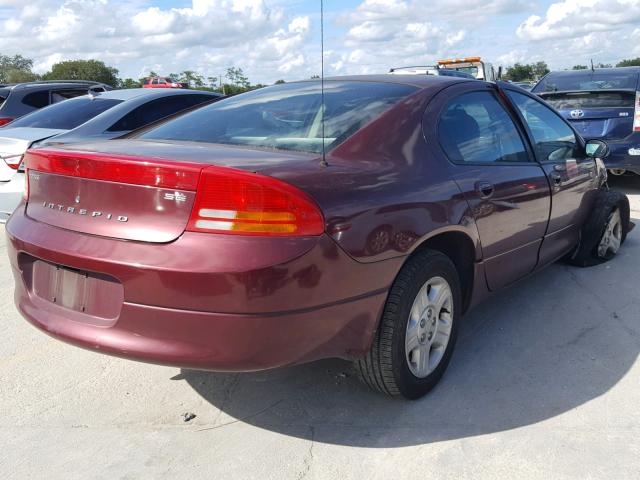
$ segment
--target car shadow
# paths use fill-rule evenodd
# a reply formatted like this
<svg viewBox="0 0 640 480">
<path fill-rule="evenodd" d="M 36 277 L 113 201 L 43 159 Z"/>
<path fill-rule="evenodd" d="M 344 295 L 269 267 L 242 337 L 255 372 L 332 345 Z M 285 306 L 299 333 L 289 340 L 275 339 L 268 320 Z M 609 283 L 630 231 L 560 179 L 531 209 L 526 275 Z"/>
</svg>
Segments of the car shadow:
<svg viewBox="0 0 640 480">
<path fill-rule="evenodd" d="M 577 268 L 558 263 L 494 296 L 465 317 L 461 323 L 458 344 L 449 368 L 441 382 L 428 396 L 416 401 L 394 399 L 371 392 L 360 383 L 350 363 L 337 359 L 255 373 L 226 374 L 183 370 L 176 379 L 184 379 L 211 405 L 222 412 L 214 423 L 202 428 L 215 430 L 239 421 L 282 434 L 325 443 L 374 448 L 401 447 L 500 432 L 540 422 L 572 410 L 606 393 L 625 375 L 636 361 L 640 350 L 640 298 L 634 283 L 620 280 L 637 278 L 640 268 L 640 232 L 634 230 L 617 258 L 606 264 L 586 269 Z"/>
</svg>

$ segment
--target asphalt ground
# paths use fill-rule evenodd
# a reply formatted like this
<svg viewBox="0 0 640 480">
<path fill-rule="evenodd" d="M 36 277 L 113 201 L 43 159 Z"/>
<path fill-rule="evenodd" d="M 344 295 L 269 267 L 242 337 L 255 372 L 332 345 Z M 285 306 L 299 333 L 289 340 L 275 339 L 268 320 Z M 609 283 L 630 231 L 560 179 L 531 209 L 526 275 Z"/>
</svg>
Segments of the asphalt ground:
<svg viewBox="0 0 640 480">
<path fill-rule="evenodd" d="M 0 479 L 140 479 L 144 478 L 327 479 L 449 478 L 453 479 L 506 478 L 561 479 L 640 478 L 640 230 L 634 230 L 616 259 L 606 264 L 583 270 L 558 263 L 498 294 L 465 317 L 453 361 L 441 384 L 426 398 L 413 402 L 379 396 L 361 385 L 347 362 L 334 360 L 258 373 L 224 374 L 197 372 L 132 362 L 85 351 L 52 339 L 24 322 L 13 305 L 13 283 L 6 254 L 4 235 L 0 239 Z M 627 193 L 632 201 L 632 215 L 640 224 L 640 177 L 612 178 L 612 186 Z M 184 413 L 197 415 L 186 423 Z"/>
</svg>

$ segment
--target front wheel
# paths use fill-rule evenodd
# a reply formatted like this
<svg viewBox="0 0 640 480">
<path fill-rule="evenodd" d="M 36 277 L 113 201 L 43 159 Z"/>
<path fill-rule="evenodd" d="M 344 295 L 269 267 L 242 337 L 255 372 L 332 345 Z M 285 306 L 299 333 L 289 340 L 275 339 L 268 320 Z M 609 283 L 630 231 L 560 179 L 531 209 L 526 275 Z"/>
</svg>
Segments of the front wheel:
<svg viewBox="0 0 640 480">
<path fill-rule="evenodd" d="M 405 264 L 391 288 L 373 344 L 365 357 L 356 362 L 356 367 L 363 381 L 373 389 L 389 395 L 415 399 L 422 397 L 435 386 L 448 366 L 456 340 L 458 319 L 461 311 L 461 291 L 457 270 L 449 258 L 440 252 L 426 250 L 417 254 Z"/>
<path fill-rule="evenodd" d="M 630 207 L 628 198 L 620 192 L 605 190 L 601 190 L 598 195 L 593 209 L 581 230 L 580 243 L 569 260 L 572 264 L 583 267 L 596 265 L 612 259 L 618 252 L 632 226 L 630 219 Z"/>
</svg>

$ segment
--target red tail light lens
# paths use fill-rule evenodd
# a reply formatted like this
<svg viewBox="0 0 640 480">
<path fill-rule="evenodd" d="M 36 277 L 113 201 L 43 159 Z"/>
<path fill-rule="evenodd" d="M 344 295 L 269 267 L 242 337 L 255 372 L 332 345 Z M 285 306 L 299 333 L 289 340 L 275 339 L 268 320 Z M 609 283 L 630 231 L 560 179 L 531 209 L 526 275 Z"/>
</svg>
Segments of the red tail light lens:
<svg viewBox="0 0 640 480">
<path fill-rule="evenodd" d="M 18 170 L 23 158 L 22 154 L 18 155 L 11 155 L 2 157 L 2 158 L 9 167 L 15 170 Z"/>
<path fill-rule="evenodd" d="M 635 109 L 634 114 L 634 121 L 633 128 L 634 132 L 640 132 L 640 92 L 637 92 L 636 97 Z"/>
<path fill-rule="evenodd" d="M 0 127 L 1 127 L 13 121 L 13 118 L 7 117 L 0 117 Z"/>
<path fill-rule="evenodd" d="M 324 230 L 324 221 L 321 213 L 314 201 L 303 192 L 292 186 L 271 177 L 222 167 L 208 167 L 202 171 L 195 202 L 187 230 L 201 232 L 210 232 L 247 235 L 308 236 L 321 235 Z"/>
</svg>

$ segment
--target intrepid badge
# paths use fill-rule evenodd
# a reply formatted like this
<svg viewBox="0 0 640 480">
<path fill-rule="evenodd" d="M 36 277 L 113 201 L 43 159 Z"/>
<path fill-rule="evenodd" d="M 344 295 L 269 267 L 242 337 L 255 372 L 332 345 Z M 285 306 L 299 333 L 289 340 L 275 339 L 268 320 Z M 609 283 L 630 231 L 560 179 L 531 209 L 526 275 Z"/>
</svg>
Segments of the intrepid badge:
<svg viewBox="0 0 640 480">
<path fill-rule="evenodd" d="M 110 213 L 106 213 L 99 211 L 89 211 L 82 208 L 72 207 L 68 207 L 64 205 L 44 201 L 42 205 L 43 207 L 69 214 L 73 214 L 95 218 L 102 218 L 108 220 L 114 220 L 120 222 L 128 222 L 128 217 L 121 215 L 114 215 Z M 79 195 L 76 199 L 76 203 L 79 203 Z"/>
</svg>

